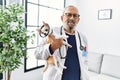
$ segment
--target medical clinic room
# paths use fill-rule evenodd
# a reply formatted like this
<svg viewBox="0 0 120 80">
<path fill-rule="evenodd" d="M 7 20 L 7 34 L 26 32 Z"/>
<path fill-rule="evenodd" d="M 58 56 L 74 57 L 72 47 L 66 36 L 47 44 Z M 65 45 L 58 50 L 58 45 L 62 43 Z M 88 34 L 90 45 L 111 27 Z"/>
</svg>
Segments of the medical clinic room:
<svg viewBox="0 0 120 80">
<path fill-rule="evenodd" d="M 120 0 L 0 0 L 0 80 L 120 80 Z"/>
</svg>

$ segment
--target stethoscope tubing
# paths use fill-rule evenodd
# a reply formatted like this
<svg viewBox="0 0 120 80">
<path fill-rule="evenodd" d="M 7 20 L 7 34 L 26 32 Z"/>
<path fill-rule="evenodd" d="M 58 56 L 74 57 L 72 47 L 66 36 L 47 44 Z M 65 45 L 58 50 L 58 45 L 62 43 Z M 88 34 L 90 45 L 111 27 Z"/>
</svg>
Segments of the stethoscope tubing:
<svg viewBox="0 0 120 80">
<path fill-rule="evenodd" d="M 85 49 L 84 48 L 82 45 L 81 38 L 79 32 L 77 32 L 78 34 L 78 36 L 80 44 L 80 49 L 81 51 Z M 67 57 L 65 56 L 63 57 L 61 53 L 61 48 L 59 48 L 59 52 L 60 56 L 61 59 L 65 59 Z M 61 36 L 62 34 L 62 30 L 63 26 L 61 26 L 60 33 Z M 67 51 L 67 47 L 66 45 L 66 49 Z"/>
</svg>

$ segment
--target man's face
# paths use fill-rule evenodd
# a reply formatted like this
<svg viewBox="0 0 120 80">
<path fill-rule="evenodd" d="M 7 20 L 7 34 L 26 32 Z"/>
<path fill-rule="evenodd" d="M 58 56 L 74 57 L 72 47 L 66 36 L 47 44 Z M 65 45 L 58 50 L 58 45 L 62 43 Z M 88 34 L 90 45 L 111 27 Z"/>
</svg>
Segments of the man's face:
<svg viewBox="0 0 120 80">
<path fill-rule="evenodd" d="M 69 30 L 74 29 L 75 25 L 76 26 L 80 19 L 79 17 L 78 10 L 77 9 L 73 7 L 68 7 L 70 8 L 66 8 L 66 10 L 65 10 L 63 15 L 61 17 L 62 23 L 63 21 L 63 26 L 67 29 L 71 29 Z"/>
</svg>

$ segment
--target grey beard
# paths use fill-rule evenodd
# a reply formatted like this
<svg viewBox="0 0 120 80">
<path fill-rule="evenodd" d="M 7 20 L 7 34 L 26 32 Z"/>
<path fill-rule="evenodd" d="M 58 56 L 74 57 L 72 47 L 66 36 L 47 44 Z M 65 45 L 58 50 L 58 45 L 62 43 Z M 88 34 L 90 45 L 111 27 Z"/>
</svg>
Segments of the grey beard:
<svg viewBox="0 0 120 80">
<path fill-rule="evenodd" d="M 65 23 L 62 25 L 69 29 L 70 30 L 71 30 L 75 27 L 71 27 L 66 24 L 68 23 Z M 68 27 L 66 27 L 66 26 L 67 26 Z"/>
</svg>

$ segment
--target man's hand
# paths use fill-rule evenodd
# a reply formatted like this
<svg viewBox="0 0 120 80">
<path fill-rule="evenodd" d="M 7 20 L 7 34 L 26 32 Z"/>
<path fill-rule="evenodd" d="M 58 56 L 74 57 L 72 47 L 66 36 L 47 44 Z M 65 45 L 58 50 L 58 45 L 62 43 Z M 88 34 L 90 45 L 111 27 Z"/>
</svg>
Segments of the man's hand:
<svg viewBox="0 0 120 80">
<path fill-rule="evenodd" d="M 55 38 L 55 36 L 51 34 L 49 35 L 48 36 L 46 43 L 50 43 L 50 46 L 52 49 L 54 51 L 62 46 L 63 42 L 63 39 L 61 38 Z"/>
</svg>

